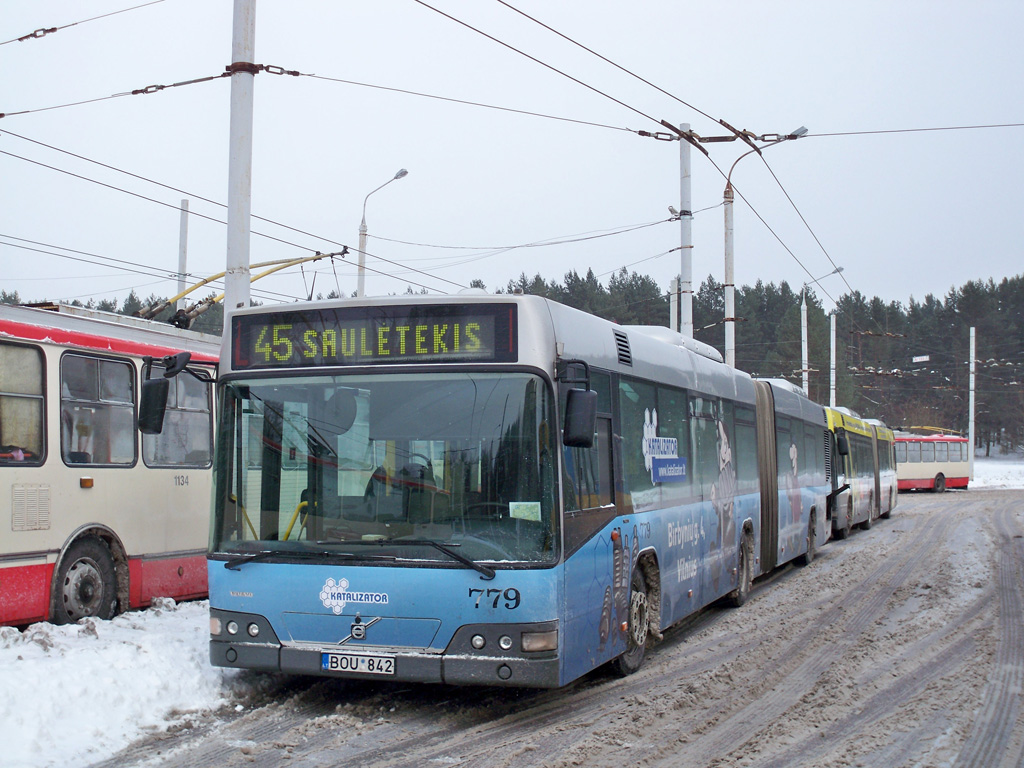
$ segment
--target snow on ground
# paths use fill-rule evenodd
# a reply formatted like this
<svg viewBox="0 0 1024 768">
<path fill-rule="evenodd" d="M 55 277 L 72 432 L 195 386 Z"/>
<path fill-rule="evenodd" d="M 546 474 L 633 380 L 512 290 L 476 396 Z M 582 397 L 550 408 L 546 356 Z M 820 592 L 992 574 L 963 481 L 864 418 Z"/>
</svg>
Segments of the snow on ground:
<svg viewBox="0 0 1024 768">
<path fill-rule="evenodd" d="M 208 660 L 208 602 L 202 601 L 178 605 L 166 599 L 148 610 L 125 614 L 110 621 L 84 620 L 79 624 L 59 627 L 42 622 L 23 631 L 0 626 L 0 764 L 4 768 L 40 768 L 59 765 L 87 765 L 107 759 L 142 736 L 195 720 L 214 710 L 238 703 L 249 687 L 241 673 L 211 667 Z M 1024 457 L 978 458 L 972 488 L 1024 488 Z"/>
</svg>

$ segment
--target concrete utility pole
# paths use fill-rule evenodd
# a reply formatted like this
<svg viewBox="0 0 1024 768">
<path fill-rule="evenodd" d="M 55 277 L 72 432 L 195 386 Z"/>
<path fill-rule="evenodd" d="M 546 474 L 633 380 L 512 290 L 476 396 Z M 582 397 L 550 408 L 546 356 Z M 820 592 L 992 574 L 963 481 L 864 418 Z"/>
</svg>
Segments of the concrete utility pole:
<svg viewBox="0 0 1024 768">
<path fill-rule="evenodd" d="M 974 476 L 975 430 L 975 384 L 976 362 L 976 328 L 972 326 L 970 330 L 969 361 L 969 443 L 969 480 L 973 482 Z"/>
<path fill-rule="evenodd" d="M 687 140 L 680 140 L 681 176 L 681 208 L 680 212 L 681 240 L 680 263 L 681 263 L 679 292 L 681 307 L 680 333 L 687 339 L 693 339 L 693 318 L 692 301 L 693 297 L 692 278 L 692 261 L 693 257 L 691 171 L 690 144 Z M 690 124 L 682 123 L 679 130 L 687 135 L 690 131 Z"/>
<path fill-rule="evenodd" d="M 224 331 L 227 336 L 229 316 L 234 309 L 248 307 L 250 299 L 250 262 L 249 239 L 251 212 L 252 146 L 254 79 L 257 69 L 254 63 L 255 21 L 255 0 L 234 0 L 231 74 L 231 102 L 230 109 L 226 271 L 224 307 Z"/>
<path fill-rule="evenodd" d="M 188 210 L 189 212 L 189 204 L 187 199 L 181 199 L 179 239 L 178 278 L 177 282 L 178 294 L 184 293 L 185 289 L 187 262 Z M 182 309 L 186 308 L 187 303 L 186 299 L 182 298 L 177 301 L 177 309 Z"/>
<path fill-rule="evenodd" d="M 802 292 L 801 311 L 801 337 L 802 383 L 805 394 L 809 395 L 809 370 L 808 347 L 807 305 L 806 300 L 806 289 Z"/>
<path fill-rule="evenodd" d="M 830 399 L 829 403 L 831 407 L 835 408 L 837 403 L 837 391 L 836 344 L 836 335 L 837 319 L 836 312 L 832 311 L 830 319 L 831 332 L 830 349 Z"/>
</svg>

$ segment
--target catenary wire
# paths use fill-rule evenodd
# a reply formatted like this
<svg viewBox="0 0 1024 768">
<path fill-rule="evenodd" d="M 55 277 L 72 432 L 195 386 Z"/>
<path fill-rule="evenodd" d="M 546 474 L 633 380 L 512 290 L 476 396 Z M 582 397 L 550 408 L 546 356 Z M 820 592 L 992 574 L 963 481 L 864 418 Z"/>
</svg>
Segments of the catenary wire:
<svg viewBox="0 0 1024 768">
<path fill-rule="evenodd" d="M 31 33 L 8 41 L 0 42 L 0 45 L 5 45 L 9 43 L 25 41 L 32 39 L 37 39 L 64 29 L 138 9 L 163 2 L 165 0 L 152 0 L 150 2 L 124 9 L 119 10 L 60 26 L 38 29 Z"/>
<path fill-rule="evenodd" d="M 590 121 L 559 116 L 465 100 L 402 89 L 353 81 L 344 79 L 311 74 L 303 74 L 303 76 L 321 80 L 387 91 L 464 105 L 471 106 L 572 123 L 589 126 L 633 133 L 638 132 L 627 127 L 614 126 Z"/>
<path fill-rule="evenodd" d="M 412 0 L 424 7 L 499 44 L 572 81 L 596 93 L 657 124 L 662 125 L 661 121 L 580 80 L 533 56 L 455 17 L 436 8 L 421 0 Z"/>
<path fill-rule="evenodd" d="M 620 65 L 564 34 L 515 7 L 504 0 L 497 0 L 500 4 L 521 15 L 571 43 L 579 47 L 629 75 L 709 119 L 718 123 L 718 120 L 702 110 L 689 103 Z"/>
<path fill-rule="evenodd" d="M 158 200 L 58 168 L 15 154 L 0 150 L 0 154 L 5 154 L 62 173 L 180 211 L 180 206 Z M 176 191 L 224 208 L 228 206 L 208 199 L 131 173 L 30 139 L 24 139 L 98 165 L 171 190 Z M 404 269 L 462 288 L 466 286 L 439 276 L 431 274 L 368 252 L 363 253 L 368 256 Z M 252 216 L 263 221 L 316 238 L 324 242 L 348 248 L 346 244 L 296 229 L 265 218 Z M 251 230 L 253 234 L 314 253 L 318 250 L 263 233 Z M 221 224 L 227 224 L 223 220 L 190 211 L 189 214 Z M 7 131 L 2 131 L 18 138 L 25 138 Z M 387 276 L 385 272 L 373 270 L 379 274 Z M 358 249 L 350 249 L 354 252 L 358 253 Z M 422 287 L 427 287 L 417 283 L 413 283 Z"/>
</svg>

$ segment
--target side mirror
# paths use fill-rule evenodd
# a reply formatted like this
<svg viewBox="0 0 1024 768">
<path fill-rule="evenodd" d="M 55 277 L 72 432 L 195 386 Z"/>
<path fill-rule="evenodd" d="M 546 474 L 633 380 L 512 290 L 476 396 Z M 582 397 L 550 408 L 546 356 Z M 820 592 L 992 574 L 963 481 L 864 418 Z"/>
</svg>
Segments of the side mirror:
<svg viewBox="0 0 1024 768">
<path fill-rule="evenodd" d="M 564 421 L 563 436 L 563 444 L 570 447 L 579 447 L 588 448 L 592 447 L 596 428 L 597 400 L 597 392 L 589 390 L 571 389 L 567 393 L 566 409 Z"/>
<path fill-rule="evenodd" d="M 142 382 L 138 428 L 144 434 L 161 434 L 168 396 L 170 380 L 165 378 L 147 379 Z"/>
<path fill-rule="evenodd" d="M 849 443 L 844 430 L 836 433 L 837 443 L 837 449 L 839 454 L 845 456 L 849 454 Z"/>
</svg>

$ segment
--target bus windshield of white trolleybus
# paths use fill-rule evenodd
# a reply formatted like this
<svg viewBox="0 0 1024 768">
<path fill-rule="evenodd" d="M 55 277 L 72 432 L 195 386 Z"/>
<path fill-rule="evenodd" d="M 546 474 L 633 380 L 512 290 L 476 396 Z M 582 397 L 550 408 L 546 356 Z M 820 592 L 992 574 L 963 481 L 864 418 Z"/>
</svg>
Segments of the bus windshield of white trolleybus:
<svg viewBox="0 0 1024 768">
<path fill-rule="evenodd" d="M 356 563 L 472 567 L 491 577 L 494 564 L 542 564 L 556 561 L 558 536 L 556 506 L 554 405 L 550 387 L 539 377 L 524 373 L 388 374 L 382 375 L 322 375 L 234 380 L 225 383 L 215 469 L 216 484 L 211 553 L 237 568 L 252 560 L 280 562 L 349 561 Z"/>
</svg>

